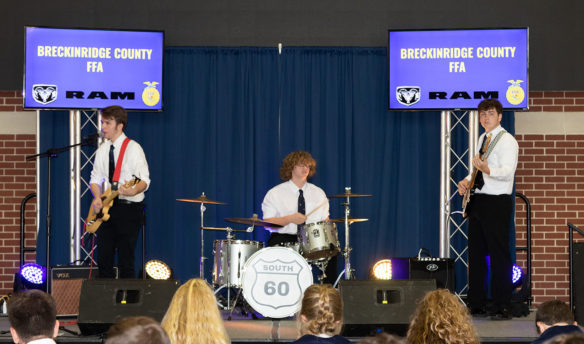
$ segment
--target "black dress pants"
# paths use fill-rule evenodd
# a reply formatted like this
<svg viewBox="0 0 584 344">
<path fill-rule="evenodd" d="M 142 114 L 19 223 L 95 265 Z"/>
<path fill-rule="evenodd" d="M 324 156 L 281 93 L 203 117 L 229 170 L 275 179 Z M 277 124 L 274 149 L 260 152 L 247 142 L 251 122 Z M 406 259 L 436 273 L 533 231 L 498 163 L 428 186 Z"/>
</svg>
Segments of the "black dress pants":
<svg viewBox="0 0 584 344">
<path fill-rule="evenodd" d="M 488 270 L 486 256 L 490 256 L 490 266 L 492 274 L 491 283 L 491 293 L 493 298 L 494 312 L 498 312 L 503 308 L 509 309 L 511 301 L 512 289 L 512 264 L 509 246 L 509 229 L 512 207 L 512 200 L 510 195 L 494 195 L 474 194 L 471 199 L 469 213 L 468 247 L 469 251 L 469 282 L 468 303 L 471 308 L 482 308 L 486 306 L 487 292 L 487 276 Z"/>
<path fill-rule="evenodd" d="M 122 203 L 116 199 L 113 206 L 109 209 L 110 219 L 102 224 L 96 233 L 98 246 L 97 251 L 98 256 L 97 260 L 99 269 L 99 278 L 115 278 L 114 265 L 116 251 L 118 256 L 118 272 L 119 278 L 136 278 L 134 265 L 135 261 L 135 251 L 137 239 L 143 222 L 144 212 L 144 203 Z"/>
</svg>

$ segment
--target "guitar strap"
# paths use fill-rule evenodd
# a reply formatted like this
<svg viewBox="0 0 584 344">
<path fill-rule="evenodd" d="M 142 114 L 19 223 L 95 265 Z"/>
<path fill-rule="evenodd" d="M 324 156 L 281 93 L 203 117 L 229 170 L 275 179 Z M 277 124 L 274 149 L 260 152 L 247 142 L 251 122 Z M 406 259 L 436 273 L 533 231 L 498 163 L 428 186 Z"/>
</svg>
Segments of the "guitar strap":
<svg viewBox="0 0 584 344">
<path fill-rule="evenodd" d="M 126 137 L 124 141 L 122 144 L 118 158 L 116 162 L 114 174 L 112 180 L 112 190 L 117 190 L 118 188 L 119 180 L 121 172 L 121 168 L 124 155 L 127 147 L 131 139 L 127 138 Z"/>
<path fill-rule="evenodd" d="M 506 131 L 504 128 L 503 130 L 501 130 L 487 148 L 487 150 L 485 153 L 483 157 L 483 160 L 486 160 L 494 148 L 495 146 Z"/>
</svg>

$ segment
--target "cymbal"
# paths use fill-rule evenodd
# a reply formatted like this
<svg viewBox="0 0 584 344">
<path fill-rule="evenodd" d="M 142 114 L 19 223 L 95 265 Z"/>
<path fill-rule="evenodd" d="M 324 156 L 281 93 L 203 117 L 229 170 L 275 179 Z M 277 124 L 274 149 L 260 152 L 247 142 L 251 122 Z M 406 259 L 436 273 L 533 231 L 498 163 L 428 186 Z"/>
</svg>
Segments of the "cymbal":
<svg viewBox="0 0 584 344">
<path fill-rule="evenodd" d="M 349 217 L 348 219 L 348 223 L 351 224 L 357 222 L 362 222 L 367 221 L 370 219 L 364 218 L 357 218 Z M 331 219 L 328 221 L 340 223 L 344 223 L 345 219 L 346 218 L 339 218 L 335 219 Z"/>
<path fill-rule="evenodd" d="M 221 205 L 225 205 L 228 203 L 216 201 L 210 200 L 210 199 L 206 197 L 204 193 L 202 193 L 202 195 L 196 198 L 192 199 L 177 199 L 175 200 L 183 202 L 201 203 L 214 204 Z"/>
<path fill-rule="evenodd" d="M 331 198 L 338 198 L 355 197 L 370 197 L 373 195 L 369 194 L 356 194 L 349 192 L 345 192 L 344 194 L 330 195 L 326 197 Z"/>
<path fill-rule="evenodd" d="M 257 217 L 254 217 L 250 218 L 225 218 L 225 222 L 226 221 L 234 223 L 250 225 L 255 226 L 259 226 L 275 228 L 280 228 L 283 226 L 274 223 L 263 221 Z"/>
</svg>

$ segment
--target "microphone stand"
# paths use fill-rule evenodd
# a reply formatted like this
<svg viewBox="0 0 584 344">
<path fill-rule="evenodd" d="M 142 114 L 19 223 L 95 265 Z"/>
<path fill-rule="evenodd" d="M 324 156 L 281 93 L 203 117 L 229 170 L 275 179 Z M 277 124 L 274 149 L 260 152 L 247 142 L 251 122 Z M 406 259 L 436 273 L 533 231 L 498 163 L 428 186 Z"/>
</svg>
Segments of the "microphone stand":
<svg viewBox="0 0 584 344">
<path fill-rule="evenodd" d="M 57 157 L 59 153 L 67 151 L 78 146 L 86 146 L 96 144 L 99 135 L 91 135 L 79 143 L 59 148 L 49 148 L 45 152 L 27 156 L 25 160 L 30 161 L 39 158 L 47 158 L 47 205 L 45 218 L 46 228 L 46 266 L 47 280 L 50 275 L 51 270 L 50 259 L 50 241 L 52 221 L 51 214 L 51 164 L 52 158 Z M 50 284 L 46 283 L 46 292 L 50 294 Z"/>
</svg>

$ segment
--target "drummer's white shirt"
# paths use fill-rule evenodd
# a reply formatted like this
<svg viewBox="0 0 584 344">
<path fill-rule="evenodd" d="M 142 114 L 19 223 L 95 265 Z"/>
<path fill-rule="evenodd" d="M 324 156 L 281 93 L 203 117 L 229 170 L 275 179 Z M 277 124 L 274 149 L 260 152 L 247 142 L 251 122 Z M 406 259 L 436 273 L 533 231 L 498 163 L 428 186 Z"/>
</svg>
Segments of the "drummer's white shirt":
<svg viewBox="0 0 584 344">
<path fill-rule="evenodd" d="M 290 180 L 276 186 L 269 190 L 264 198 L 262 205 L 263 219 L 275 217 L 281 217 L 297 213 L 299 188 Z M 305 210 L 307 215 L 324 203 L 324 205 L 308 216 L 306 223 L 308 224 L 326 220 L 329 216 L 329 202 L 323 190 L 313 184 L 307 182 L 302 188 L 305 201 Z M 265 229 L 283 234 L 297 234 L 297 225 L 292 223 L 278 229 L 267 228 Z"/>
</svg>

